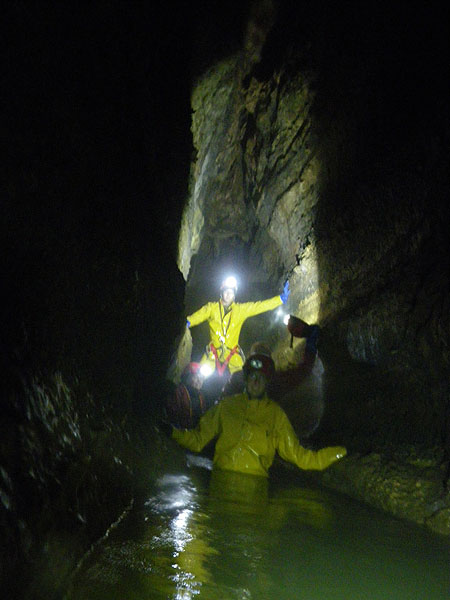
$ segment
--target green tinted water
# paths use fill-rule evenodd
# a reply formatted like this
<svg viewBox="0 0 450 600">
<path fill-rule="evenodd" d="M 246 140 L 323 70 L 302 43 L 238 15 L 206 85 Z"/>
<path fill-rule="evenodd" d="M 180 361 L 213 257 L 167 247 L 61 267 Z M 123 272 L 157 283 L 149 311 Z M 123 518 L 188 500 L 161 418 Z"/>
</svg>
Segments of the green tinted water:
<svg viewBox="0 0 450 600">
<path fill-rule="evenodd" d="M 344 497 L 306 485 L 300 473 L 286 473 L 268 483 L 260 478 L 230 473 L 212 473 L 203 469 L 193 468 L 179 474 L 167 474 L 160 479 L 146 505 L 133 511 L 84 561 L 76 576 L 70 600 L 186 600 L 190 599 L 223 600 L 446 600 L 450 599 L 448 541 L 411 524 L 397 520 Z"/>
</svg>

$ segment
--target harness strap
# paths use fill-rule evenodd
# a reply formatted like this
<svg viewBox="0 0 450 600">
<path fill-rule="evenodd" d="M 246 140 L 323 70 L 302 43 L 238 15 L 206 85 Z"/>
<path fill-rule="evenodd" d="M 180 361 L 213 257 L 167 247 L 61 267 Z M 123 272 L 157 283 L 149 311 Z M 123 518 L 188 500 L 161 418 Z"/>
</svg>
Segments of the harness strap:
<svg viewBox="0 0 450 600">
<path fill-rule="evenodd" d="M 217 350 L 211 342 L 210 349 L 214 356 L 215 357 L 216 369 L 221 377 L 222 376 L 230 361 L 233 355 L 238 351 L 239 347 L 237 344 L 230 352 L 223 363 L 221 363 L 218 357 Z"/>
</svg>

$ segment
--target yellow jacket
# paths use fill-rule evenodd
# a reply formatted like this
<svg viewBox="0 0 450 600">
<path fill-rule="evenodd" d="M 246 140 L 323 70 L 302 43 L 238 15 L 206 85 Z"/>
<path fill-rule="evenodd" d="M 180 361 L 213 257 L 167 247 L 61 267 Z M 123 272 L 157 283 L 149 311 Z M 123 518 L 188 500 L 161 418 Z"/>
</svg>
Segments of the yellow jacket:
<svg viewBox="0 0 450 600">
<path fill-rule="evenodd" d="M 195 452 L 199 452 L 209 441 L 218 436 L 215 447 L 214 462 L 215 468 L 265 476 L 273 462 L 276 450 L 283 459 L 305 470 L 323 470 L 344 455 L 347 451 L 342 447 L 330 447 L 315 451 L 306 449 L 301 446 L 287 416 L 281 407 L 266 396 L 261 399 L 249 399 L 245 392 L 224 399 L 205 413 L 200 420 L 196 428 L 191 430 L 173 430 L 172 437 L 181 445 Z"/>
<path fill-rule="evenodd" d="M 191 315 L 186 316 L 189 322 L 191 327 L 195 326 L 205 321 L 208 321 L 211 342 L 218 351 L 219 360 L 222 362 L 226 359 L 230 351 L 239 344 L 239 337 L 243 324 L 247 318 L 273 309 L 283 304 L 279 295 L 263 301 L 240 303 L 233 303 L 230 310 L 226 314 L 220 300 L 216 302 L 209 302 Z M 242 367 L 243 361 L 239 353 L 233 355 L 229 365 L 231 372 Z M 202 358 L 202 362 L 208 360 L 214 363 L 214 357 L 210 354 Z"/>
</svg>

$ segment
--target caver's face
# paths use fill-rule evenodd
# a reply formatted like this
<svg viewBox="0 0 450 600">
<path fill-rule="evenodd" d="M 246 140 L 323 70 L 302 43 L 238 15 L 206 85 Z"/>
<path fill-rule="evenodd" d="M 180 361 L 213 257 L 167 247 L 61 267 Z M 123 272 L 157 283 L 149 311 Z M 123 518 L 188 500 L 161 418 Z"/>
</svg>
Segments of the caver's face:
<svg viewBox="0 0 450 600">
<path fill-rule="evenodd" d="M 222 304 L 227 308 L 234 302 L 235 298 L 235 293 L 233 289 L 232 288 L 228 288 L 224 290 L 223 291 L 221 296 L 222 300 Z"/>
<path fill-rule="evenodd" d="M 266 378 L 262 371 L 252 370 L 248 374 L 246 380 L 246 386 L 247 392 L 250 398 L 259 398 L 263 396 L 265 392 L 266 386 Z"/>
</svg>

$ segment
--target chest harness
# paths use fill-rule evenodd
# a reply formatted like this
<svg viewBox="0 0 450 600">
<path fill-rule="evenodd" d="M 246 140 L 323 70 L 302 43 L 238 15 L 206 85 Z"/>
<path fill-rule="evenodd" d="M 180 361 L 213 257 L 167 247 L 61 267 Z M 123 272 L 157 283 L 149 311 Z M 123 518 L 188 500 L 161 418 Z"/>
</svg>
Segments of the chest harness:
<svg viewBox="0 0 450 600">
<path fill-rule="evenodd" d="M 221 343 L 220 352 L 220 358 L 219 356 L 218 349 L 214 346 L 212 342 L 209 345 L 210 352 L 214 355 L 215 361 L 215 367 L 220 377 L 223 375 L 233 355 L 238 352 L 242 355 L 242 351 L 238 344 L 231 349 L 226 346 L 226 334 L 229 328 L 231 322 L 232 312 L 230 308 L 229 313 L 229 317 L 227 325 L 225 322 L 226 312 L 222 312 L 222 305 L 219 300 L 219 308 L 221 320 L 221 327 L 222 331 L 215 331 Z M 227 350 L 230 350 L 227 356 L 224 358 Z"/>
</svg>

